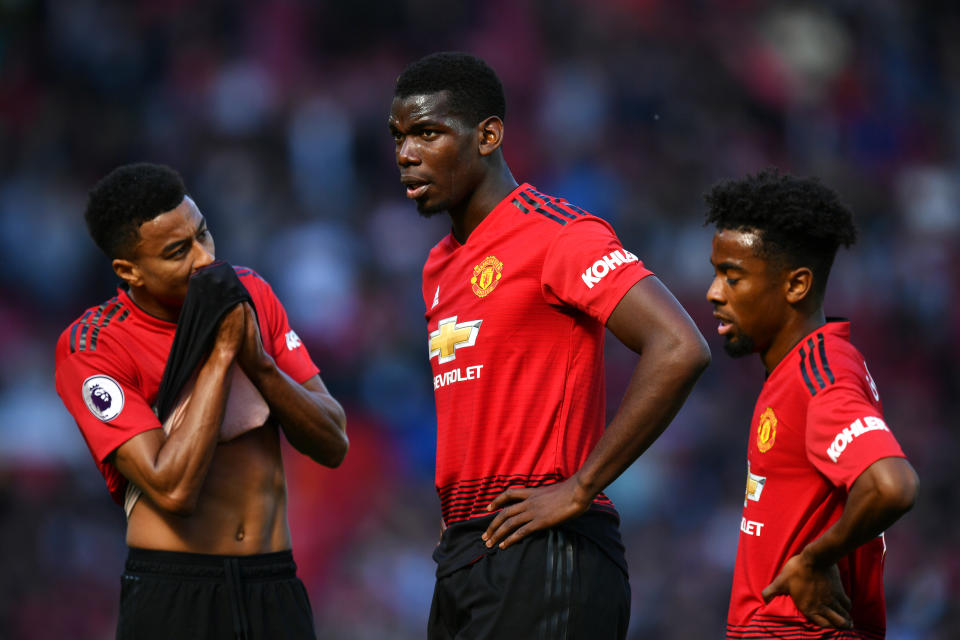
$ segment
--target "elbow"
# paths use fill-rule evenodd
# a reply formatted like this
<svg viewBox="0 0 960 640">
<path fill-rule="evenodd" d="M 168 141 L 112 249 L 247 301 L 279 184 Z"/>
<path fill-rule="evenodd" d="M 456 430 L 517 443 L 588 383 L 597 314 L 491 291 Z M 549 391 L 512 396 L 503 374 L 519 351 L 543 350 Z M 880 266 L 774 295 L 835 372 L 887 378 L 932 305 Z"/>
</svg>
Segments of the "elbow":
<svg viewBox="0 0 960 640">
<path fill-rule="evenodd" d="M 341 432 L 340 441 L 327 452 L 322 459 L 315 460 L 319 463 L 332 469 L 339 467 L 344 460 L 349 449 L 349 440 L 345 433 Z"/>
<path fill-rule="evenodd" d="M 332 469 L 340 466 L 344 460 L 349 450 L 349 439 L 346 433 L 346 422 L 345 415 L 341 413 L 336 423 L 336 428 L 332 444 L 327 449 L 321 459 L 315 460 L 319 463 Z"/>
<path fill-rule="evenodd" d="M 697 345 L 696 352 L 692 357 L 697 378 L 708 368 L 712 361 L 712 355 L 706 342 L 702 335 L 698 335 L 699 340 Z"/>
<path fill-rule="evenodd" d="M 878 484 L 877 488 L 883 502 L 891 513 L 899 517 L 911 510 L 916 503 L 919 493 L 919 480 L 917 474 L 909 464 L 905 463 L 898 474 L 884 477 Z"/>
<path fill-rule="evenodd" d="M 683 363 L 690 381 L 695 381 L 700 377 L 710 364 L 712 360 L 712 356 L 706 341 L 700 332 L 695 329 L 690 333 L 677 338 L 675 347 L 673 351 L 679 361 Z"/>
<path fill-rule="evenodd" d="M 182 491 L 171 491 L 157 496 L 153 496 L 153 500 L 163 511 L 179 517 L 188 517 L 193 515 L 196 511 L 198 504 L 198 495 L 194 493 L 190 493 Z"/>
<path fill-rule="evenodd" d="M 344 436 L 342 445 L 334 455 L 331 460 L 330 464 L 328 466 L 331 468 L 336 468 L 340 466 L 344 460 L 349 449 L 349 442 L 345 434 Z"/>
</svg>

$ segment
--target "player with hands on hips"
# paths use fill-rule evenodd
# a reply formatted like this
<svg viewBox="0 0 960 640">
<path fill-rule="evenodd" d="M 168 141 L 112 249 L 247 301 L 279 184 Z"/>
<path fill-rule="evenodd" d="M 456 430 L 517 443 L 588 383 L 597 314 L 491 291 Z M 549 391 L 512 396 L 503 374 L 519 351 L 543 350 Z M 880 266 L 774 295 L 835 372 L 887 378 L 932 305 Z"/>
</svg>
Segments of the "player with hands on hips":
<svg viewBox="0 0 960 640">
<path fill-rule="evenodd" d="M 880 638 L 886 633 L 882 575 L 886 547 L 883 532 L 914 505 L 918 489 L 917 476 L 883 417 L 880 395 L 862 354 L 850 342 L 851 322 L 825 316 L 824 298 L 828 276 L 838 247 L 851 245 L 857 237 L 852 214 L 834 192 L 813 178 L 801 178 L 771 170 L 718 184 L 708 193 L 706 223 L 716 225 L 711 257 L 715 275 L 707 292 L 727 353 L 735 357 L 759 354 L 767 375 L 753 412 L 747 454 L 747 481 L 727 624 L 727 638 L 799 637 L 822 638 Z"/>
<path fill-rule="evenodd" d="M 402 187 L 424 217 L 448 213 L 452 231 L 431 250 L 423 270 L 426 338 L 437 411 L 436 485 L 445 529 L 435 552 L 437 579 L 428 627 L 428 638 L 625 638 L 629 619 L 630 590 L 617 509 L 602 491 L 650 446 L 671 421 L 711 357 L 704 339 L 672 293 L 620 241 L 608 222 L 563 199 L 539 192 L 531 183 L 516 183 L 501 150 L 506 136 L 504 90 L 495 72 L 483 61 L 466 53 L 447 52 L 429 55 L 409 65 L 398 77 L 388 120 Z M 603 348 L 606 329 L 640 357 L 617 415 L 606 425 Z"/>
</svg>

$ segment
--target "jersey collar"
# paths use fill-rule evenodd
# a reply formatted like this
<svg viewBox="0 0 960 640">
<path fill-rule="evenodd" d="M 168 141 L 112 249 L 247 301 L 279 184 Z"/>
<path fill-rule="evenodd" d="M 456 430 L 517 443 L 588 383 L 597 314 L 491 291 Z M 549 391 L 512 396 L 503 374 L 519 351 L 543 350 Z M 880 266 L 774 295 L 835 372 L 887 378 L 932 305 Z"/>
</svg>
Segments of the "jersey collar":
<svg viewBox="0 0 960 640">
<path fill-rule="evenodd" d="M 512 191 L 491 210 L 476 227 L 467 239 L 466 243 L 462 244 L 456 239 L 451 231 L 445 239 L 451 251 L 457 249 L 466 244 L 470 244 L 472 239 L 482 234 L 485 230 L 494 226 L 497 219 L 507 212 L 512 205 L 512 201 L 520 191 L 527 189 L 533 189 L 532 185 L 528 183 L 524 183 L 519 185 Z"/>
<path fill-rule="evenodd" d="M 850 331 L 850 322 L 847 318 L 833 317 L 827 317 L 825 324 L 802 337 L 797 343 L 780 361 L 766 377 L 768 380 L 772 377 L 789 361 L 793 361 L 801 349 L 814 334 L 821 333 L 837 336 L 845 340 L 849 341 Z"/>
<path fill-rule="evenodd" d="M 131 316 L 136 318 L 138 321 L 161 329 L 168 330 L 177 326 L 177 322 L 159 318 L 147 312 L 137 305 L 130 296 L 128 291 L 122 287 L 118 287 L 117 292 L 117 297 L 130 311 Z"/>
</svg>

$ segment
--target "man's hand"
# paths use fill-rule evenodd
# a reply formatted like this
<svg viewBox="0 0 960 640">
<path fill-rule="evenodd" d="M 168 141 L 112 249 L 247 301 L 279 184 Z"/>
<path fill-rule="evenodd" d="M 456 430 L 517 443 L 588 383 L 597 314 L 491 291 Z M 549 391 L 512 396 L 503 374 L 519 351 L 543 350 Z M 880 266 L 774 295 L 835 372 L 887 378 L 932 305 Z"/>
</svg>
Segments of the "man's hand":
<svg viewBox="0 0 960 640">
<path fill-rule="evenodd" d="M 801 553 L 790 558 L 774 581 L 761 592 L 765 603 L 769 603 L 776 595 L 789 595 L 797 607 L 806 617 L 819 626 L 843 629 L 852 628 L 853 622 L 849 612 L 852 604 L 842 587 L 839 570 L 836 564 L 831 564 L 825 568 L 818 568 Z"/>
<path fill-rule="evenodd" d="M 260 330 L 256 313 L 248 302 L 242 304 L 246 321 L 245 331 L 237 360 L 243 371 L 254 381 L 257 372 L 268 368 L 273 364 L 273 360 L 266 352 L 263 346 Z"/>
<path fill-rule="evenodd" d="M 246 319 L 244 310 L 241 305 L 237 305 L 223 316 L 215 337 L 213 350 L 208 358 L 217 355 L 232 361 L 242 346 L 244 333 L 250 331 Z"/>
<path fill-rule="evenodd" d="M 508 489 L 495 498 L 486 508 L 490 511 L 502 508 L 481 537 L 488 548 L 499 543 L 500 548 L 504 549 L 533 532 L 551 527 L 578 516 L 585 512 L 589 507 L 591 500 L 586 498 L 575 477 L 559 483 L 539 488 L 522 488 Z"/>
</svg>

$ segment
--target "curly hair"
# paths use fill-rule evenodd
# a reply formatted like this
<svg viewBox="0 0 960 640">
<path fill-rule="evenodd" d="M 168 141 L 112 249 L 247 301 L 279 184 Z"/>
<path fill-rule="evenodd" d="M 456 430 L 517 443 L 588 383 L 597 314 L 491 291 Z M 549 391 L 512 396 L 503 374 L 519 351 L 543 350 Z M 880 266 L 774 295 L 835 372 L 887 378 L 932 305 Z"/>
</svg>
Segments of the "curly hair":
<svg viewBox="0 0 960 640">
<path fill-rule="evenodd" d="M 855 243 L 857 235 L 852 212 L 840 199 L 838 195 L 815 178 L 803 178 L 781 173 L 775 167 L 737 180 L 722 181 L 704 196 L 708 207 L 705 224 L 714 224 L 718 230 L 757 231 L 761 241 L 757 254 L 762 258 L 774 261 L 786 268 L 810 267 L 814 274 L 814 289 L 822 296 L 837 249 L 841 246 L 848 247 Z"/>
<path fill-rule="evenodd" d="M 474 126 L 492 115 L 504 120 L 506 108 L 504 92 L 501 82 L 494 70 L 482 60 L 472 55 L 460 52 L 438 52 L 426 56 L 408 65 L 397 78 L 394 94 L 395 98 L 405 98 L 409 96 L 450 91 L 449 105 L 452 111 Z"/>
<path fill-rule="evenodd" d="M 180 205 L 186 195 L 186 190 L 180 174 L 168 166 L 148 163 L 135 163 L 118 167 L 104 177 L 89 191 L 87 205 L 84 215 L 88 230 L 95 243 L 109 258 L 129 258 L 139 238 L 139 225 Z"/>
</svg>

